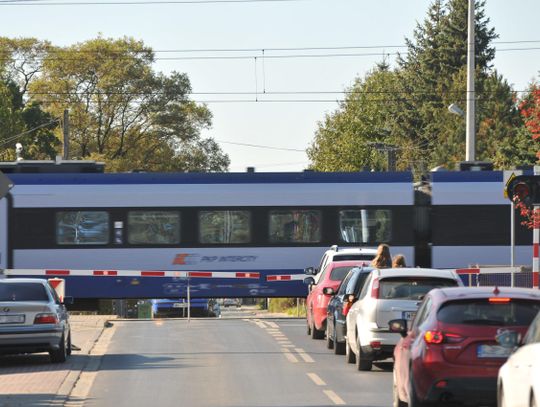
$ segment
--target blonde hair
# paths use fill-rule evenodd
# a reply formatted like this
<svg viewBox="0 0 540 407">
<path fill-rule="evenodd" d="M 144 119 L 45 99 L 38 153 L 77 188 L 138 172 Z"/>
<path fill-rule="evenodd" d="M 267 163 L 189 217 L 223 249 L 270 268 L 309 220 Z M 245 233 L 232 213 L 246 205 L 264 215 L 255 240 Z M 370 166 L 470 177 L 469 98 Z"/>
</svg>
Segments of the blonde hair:
<svg viewBox="0 0 540 407">
<path fill-rule="evenodd" d="M 391 267 L 392 263 L 392 259 L 390 253 L 390 247 L 386 244 L 380 244 L 377 249 L 377 253 L 371 264 L 373 267 L 380 268 L 387 268 Z"/>
<path fill-rule="evenodd" d="M 397 268 L 406 267 L 406 264 L 404 255 L 400 254 L 397 254 L 393 259 L 392 264 L 392 268 Z"/>
</svg>

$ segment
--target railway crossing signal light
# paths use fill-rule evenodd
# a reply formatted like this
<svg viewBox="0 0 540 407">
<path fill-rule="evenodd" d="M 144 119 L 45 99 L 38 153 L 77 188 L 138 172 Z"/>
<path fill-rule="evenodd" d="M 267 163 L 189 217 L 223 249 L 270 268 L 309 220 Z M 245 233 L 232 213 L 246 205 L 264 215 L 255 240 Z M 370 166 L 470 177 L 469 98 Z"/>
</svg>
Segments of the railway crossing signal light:
<svg viewBox="0 0 540 407">
<path fill-rule="evenodd" d="M 510 179 L 506 186 L 506 192 L 509 199 L 514 201 L 514 197 L 527 206 L 540 205 L 540 176 L 528 175 L 522 175 Z"/>
</svg>

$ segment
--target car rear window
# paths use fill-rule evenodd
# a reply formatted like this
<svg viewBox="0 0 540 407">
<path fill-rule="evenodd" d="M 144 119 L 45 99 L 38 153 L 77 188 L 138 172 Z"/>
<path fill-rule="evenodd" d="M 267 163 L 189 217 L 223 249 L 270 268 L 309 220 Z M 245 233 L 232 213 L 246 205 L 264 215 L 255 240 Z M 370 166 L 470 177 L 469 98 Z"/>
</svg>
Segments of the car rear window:
<svg viewBox="0 0 540 407">
<path fill-rule="evenodd" d="M 455 280 L 440 278 L 410 277 L 397 277 L 393 278 L 386 278 L 380 281 L 380 285 L 379 287 L 380 293 L 379 298 L 384 299 L 417 300 L 422 299 L 431 289 L 442 287 L 452 287 L 457 286 L 457 282 Z"/>
<path fill-rule="evenodd" d="M 19 302 L 26 301 L 39 301 L 48 302 L 49 300 L 45 289 L 43 285 L 39 283 L 7 283 L 3 284 L 0 284 L 0 301 L 4 301 L 8 302 L 13 301 Z"/>
<path fill-rule="evenodd" d="M 358 260 L 363 260 L 371 262 L 375 256 L 376 255 L 370 254 L 343 254 L 341 255 L 336 255 L 335 254 L 331 261 L 339 261 Z"/>
<path fill-rule="evenodd" d="M 350 270 L 357 266 L 342 266 L 340 267 L 336 267 L 332 269 L 330 276 L 330 280 L 335 281 L 343 281 L 343 280 L 347 275 Z"/>
<path fill-rule="evenodd" d="M 518 300 L 512 299 L 508 302 L 491 302 L 486 298 L 480 299 L 471 299 L 447 302 L 440 308 L 437 315 L 440 322 L 452 324 L 488 325 L 507 326 L 529 326 L 540 310 L 540 302 L 528 300 Z"/>
</svg>

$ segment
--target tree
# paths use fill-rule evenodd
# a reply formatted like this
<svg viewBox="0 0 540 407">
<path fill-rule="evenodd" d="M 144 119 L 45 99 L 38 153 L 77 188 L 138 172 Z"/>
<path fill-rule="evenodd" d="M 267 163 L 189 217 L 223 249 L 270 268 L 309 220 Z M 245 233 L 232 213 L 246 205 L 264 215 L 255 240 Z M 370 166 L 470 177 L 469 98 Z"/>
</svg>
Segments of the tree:
<svg viewBox="0 0 540 407">
<path fill-rule="evenodd" d="M 98 38 L 68 47 L 55 47 L 48 42 L 34 39 L 16 39 L 0 38 L 0 73 L 6 82 L 13 86 L 14 101 L 21 101 L 14 109 L 24 123 L 22 130 L 33 130 L 20 137 L 25 147 L 25 158 L 53 158 L 59 152 L 61 135 L 58 125 L 65 109 L 70 111 L 71 156 L 75 158 L 95 158 L 106 161 L 108 170 L 191 171 L 223 171 L 228 168 L 229 159 L 212 139 L 201 139 L 201 130 L 210 127 L 212 115 L 207 107 L 190 100 L 191 87 L 187 75 L 175 72 L 167 75 L 153 71 L 154 52 L 142 42 L 130 38 L 110 39 Z"/>
<path fill-rule="evenodd" d="M 540 138 L 540 86 L 536 83 L 532 83 L 530 86 L 528 91 L 523 98 L 519 106 L 520 112 L 525 122 L 525 127 L 528 131 L 534 143 L 535 148 L 537 151 L 537 156 L 540 160 L 540 150 L 539 146 Z"/>
</svg>

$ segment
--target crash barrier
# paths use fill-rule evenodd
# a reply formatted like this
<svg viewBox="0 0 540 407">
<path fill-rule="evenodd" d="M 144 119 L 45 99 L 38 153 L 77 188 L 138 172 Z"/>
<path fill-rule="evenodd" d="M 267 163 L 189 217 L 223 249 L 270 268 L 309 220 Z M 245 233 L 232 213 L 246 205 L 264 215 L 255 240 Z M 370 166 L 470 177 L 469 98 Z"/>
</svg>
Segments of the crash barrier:
<svg viewBox="0 0 540 407">
<path fill-rule="evenodd" d="M 461 276 L 463 283 L 467 286 L 491 286 L 512 287 L 535 288 L 539 288 L 539 273 L 531 271 L 530 267 L 481 267 L 479 268 L 456 269 L 457 273 Z"/>
</svg>

